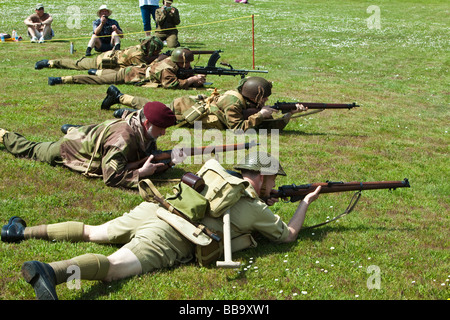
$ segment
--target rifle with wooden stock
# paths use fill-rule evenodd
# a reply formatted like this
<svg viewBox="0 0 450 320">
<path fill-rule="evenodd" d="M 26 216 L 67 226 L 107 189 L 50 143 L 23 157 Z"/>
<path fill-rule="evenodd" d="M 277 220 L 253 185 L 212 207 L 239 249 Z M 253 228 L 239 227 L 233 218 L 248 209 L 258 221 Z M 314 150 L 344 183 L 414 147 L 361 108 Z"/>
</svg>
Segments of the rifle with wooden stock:
<svg viewBox="0 0 450 320">
<path fill-rule="evenodd" d="M 156 151 L 152 153 L 153 157 L 152 163 L 163 163 L 166 165 L 159 168 L 158 172 L 164 171 L 173 165 L 172 160 L 172 152 L 178 152 L 183 153 L 187 156 L 193 156 L 207 154 L 241 150 L 245 149 L 247 150 L 259 144 L 254 141 L 246 143 L 212 146 L 190 147 L 186 147 L 175 150 Z M 149 156 L 142 159 L 128 164 L 127 167 L 128 170 L 132 170 L 140 168 L 147 160 L 151 156 Z"/>
<path fill-rule="evenodd" d="M 352 191 L 372 190 L 379 189 L 389 189 L 394 190 L 397 188 L 410 187 L 409 181 L 406 179 L 399 181 L 386 181 L 364 182 L 339 182 L 327 181 L 324 183 L 315 183 L 299 185 L 294 184 L 281 186 L 275 191 L 271 191 L 270 197 L 277 198 L 289 199 L 290 202 L 294 202 L 302 200 L 306 195 L 316 190 L 317 187 L 321 186 L 320 193 L 330 193 Z"/>
<path fill-rule="evenodd" d="M 284 114 L 292 111 L 296 109 L 296 104 L 301 104 L 309 109 L 325 110 L 326 109 L 351 109 L 357 107 L 361 107 L 354 102 L 350 104 L 326 103 L 302 102 L 281 102 L 277 101 L 274 105 L 268 107 L 280 111 Z M 246 119 L 250 116 L 260 111 L 260 109 L 256 108 L 250 108 L 244 110 L 244 118 Z"/>
<path fill-rule="evenodd" d="M 353 210 L 361 196 L 361 191 L 365 190 L 386 189 L 395 190 L 396 188 L 411 187 L 407 178 L 401 181 L 386 181 L 364 182 L 336 182 L 328 181 L 324 183 L 316 183 L 300 185 L 283 185 L 276 190 L 272 191 L 270 197 L 286 199 L 289 198 L 290 202 L 300 201 L 308 194 L 315 191 L 317 187 L 321 186 L 320 194 L 325 193 L 330 193 L 352 191 L 357 191 L 353 196 L 344 212 L 331 219 L 321 223 L 301 229 L 309 229 L 316 228 L 337 220 L 342 217 L 348 214 Z"/>
</svg>

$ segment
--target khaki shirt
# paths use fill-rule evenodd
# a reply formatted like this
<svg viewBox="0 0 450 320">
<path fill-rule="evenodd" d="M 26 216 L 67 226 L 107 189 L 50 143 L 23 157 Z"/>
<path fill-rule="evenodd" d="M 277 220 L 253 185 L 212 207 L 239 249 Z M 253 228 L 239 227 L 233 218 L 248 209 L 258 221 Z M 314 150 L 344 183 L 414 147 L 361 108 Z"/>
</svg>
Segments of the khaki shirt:
<svg viewBox="0 0 450 320">
<path fill-rule="evenodd" d="M 230 209 L 231 233 L 231 239 L 233 239 L 244 234 L 249 234 L 256 231 L 268 239 L 275 242 L 282 242 L 289 236 L 289 230 L 287 225 L 283 222 L 279 216 L 275 214 L 268 208 L 267 204 L 258 197 L 254 188 L 250 185 L 246 190 L 247 193 L 252 196 L 243 197 L 235 204 Z M 223 225 L 222 218 L 205 217 L 202 221 L 207 227 L 217 231 L 223 231 Z"/>
</svg>

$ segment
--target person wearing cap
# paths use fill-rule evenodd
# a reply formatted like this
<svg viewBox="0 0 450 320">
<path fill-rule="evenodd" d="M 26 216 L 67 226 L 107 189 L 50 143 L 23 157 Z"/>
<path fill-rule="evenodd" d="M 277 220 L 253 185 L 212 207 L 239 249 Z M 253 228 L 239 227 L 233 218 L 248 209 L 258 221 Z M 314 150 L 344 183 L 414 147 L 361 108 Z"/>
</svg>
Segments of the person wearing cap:
<svg viewBox="0 0 450 320">
<path fill-rule="evenodd" d="M 105 256 L 100 254 L 88 253 L 65 260 L 44 263 L 39 261 L 27 261 L 23 263 L 21 271 L 24 278 L 34 289 L 37 299 L 57 300 L 56 286 L 67 282 L 72 273 L 67 271 L 69 267 L 78 267 L 80 280 L 112 281 L 151 272 L 157 269 L 166 268 L 190 262 L 194 259 L 196 247 L 192 239 L 168 219 L 172 214 L 157 203 L 144 201 L 128 213 L 100 225 L 88 225 L 78 221 L 70 221 L 44 225 L 28 226 L 22 218 L 16 216 L 10 218 L 7 224 L 2 227 L 1 240 L 6 243 L 16 243 L 30 239 L 40 239 L 48 241 L 86 241 L 107 244 L 124 245 L 111 255 Z M 269 197 L 277 176 L 286 174 L 276 158 L 262 151 L 248 154 L 242 162 L 234 167 L 241 172 L 240 181 L 244 182 L 245 191 L 241 198 L 229 208 L 231 227 L 230 235 L 232 250 L 236 251 L 257 246 L 251 233 L 258 233 L 276 243 L 294 242 L 304 222 L 308 206 L 319 197 L 320 186 L 301 201 L 289 223 L 283 222 L 281 218 L 270 210 L 268 206 L 274 204 L 278 199 L 260 200 Z M 215 218 L 207 215 L 201 220 L 202 224 L 220 234 L 223 230 L 223 222 L 221 217 Z"/>
<path fill-rule="evenodd" d="M 165 58 L 162 60 L 155 59 L 150 65 L 132 66 L 116 70 L 106 69 L 97 71 L 95 75 L 81 75 L 58 77 L 48 77 L 48 85 L 63 84 L 125 84 L 140 85 L 146 87 L 162 87 L 166 89 L 187 89 L 190 87 L 201 87 L 207 78 L 203 75 L 196 75 L 183 79 L 179 78 L 177 73 L 180 68 L 191 69 L 190 63 L 195 59 L 192 51 L 186 48 L 176 48 L 172 53 L 170 57 Z"/>
<path fill-rule="evenodd" d="M 222 94 L 219 94 L 210 101 L 208 107 L 210 111 L 209 114 L 201 118 L 203 128 L 228 129 L 235 131 L 246 131 L 251 128 L 258 129 L 283 129 L 288 123 L 293 114 L 307 110 L 307 108 L 298 103 L 296 109 L 275 120 L 273 118 L 273 114 L 276 110 L 266 106 L 268 99 L 272 92 L 272 83 L 261 77 L 248 77 L 240 81 L 238 87 L 234 90 L 229 90 Z M 101 109 L 108 109 L 113 105 L 118 103 L 132 108 L 130 109 L 120 109 L 115 112 L 115 117 L 120 117 L 127 114 L 131 111 L 141 109 L 149 100 L 144 97 L 134 96 L 121 93 L 116 87 L 110 87 L 101 105 Z M 188 109 L 194 105 L 204 104 L 210 98 L 202 94 L 195 97 L 185 96 L 174 99 L 170 104 L 170 108 L 174 111 L 179 121 L 183 121 L 183 115 Z M 249 110 L 254 110 L 251 115 L 246 114 Z"/>
<path fill-rule="evenodd" d="M 180 18 L 178 9 L 172 6 L 173 1 L 163 0 L 163 6 L 157 9 L 155 13 L 155 19 L 157 26 L 155 33 L 155 35 L 161 39 L 162 41 L 166 41 L 168 47 L 171 48 L 179 47 L 180 45 L 178 38 L 178 31 L 175 27 L 180 24 Z"/>
<path fill-rule="evenodd" d="M 119 25 L 117 21 L 108 17 L 113 13 L 106 5 L 101 5 L 97 13 L 98 19 L 93 22 L 93 34 L 88 44 L 86 51 L 86 56 L 90 56 L 93 47 L 97 52 L 105 52 L 113 49 L 120 50 L 120 38 L 123 37 L 123 32 Z"/>
<path fill-rule="evenodd" d="M 111 50 L 100 54 L 94 58 L 83 57 L 77 60 L 69 59 L 41 60 L 36 62 L 35 69 L 38 70 L 45 68 L 72 69 L 75 70 L 91 70 L 90 72 L 94 74 L 97 70 L 106 69 L 113 69 L 118 70 L 125 67 L 145 64 L 149 64 L 158 58 L 163 47 L 163 42 L 154 36 L 143 39 L 139 45 L 132 46 L 123 50 Z"/>
<path fill-rule="evenodd" d="M 54 142 L 31 142 L 20 134 L 0 129 L 0 141 L 5 147 L 7 151 L 16 156 L 44 162 L 54 165 L 62 165 L 74 171 L 79 172 L 88 177 L 101 177 L 107 186 L 129 188 L 133 189 L 137 188 L 139 180 L 145 177 L 152 176 L 159 169 L 167 165 L 160 163 L 152 163 L 153 156 L 148 157 L 153 151 L 157 150 L 156 142 L 157 138 L 165 134 L 167 128 L 175 124 L 175 115 L 167 106 L 157 101 L 153 101 L 146 104 L 141 111 L 125 119 L 115 120 L 109 120 L 99 124 L 80 126 L 74 126 L 68 130 L 66 135 Z M 147 157 L 147 161 L 137 167 L 131 164 L 139 163 Z"/>
<path fill-rule="evenodd" d="M 42 43 L 46 40 L 51 40 L 54 36 L 54 32 L 51 26 L 53 21 L 52 16 L 44 11 L 44 6 L 40 3 L 35 6 L 35 13 L 27 17 L 24 22 L 28 29 L 28 34 L 31 38 L 31 42 L 37 42 Z"/>
</svg>

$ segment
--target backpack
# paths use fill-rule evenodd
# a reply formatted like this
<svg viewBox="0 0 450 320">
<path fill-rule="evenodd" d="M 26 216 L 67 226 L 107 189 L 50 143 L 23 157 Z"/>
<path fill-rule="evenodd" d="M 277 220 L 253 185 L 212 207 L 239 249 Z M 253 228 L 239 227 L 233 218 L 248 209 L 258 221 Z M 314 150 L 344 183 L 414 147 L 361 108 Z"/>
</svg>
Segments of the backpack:
<svg viewBox="0 0 450 320">
<path fill-rule="evenodd" d="M 223 168 L 218 161 L 214 159 L 209 159 L 196 174 L 203 179 L 206 185 L 200 193 L 209 203 L 209 215 L 215 218 L 221 217 L 225 211 L 237 202 L 241 197 L 245 195 L 245 189 L 249 186 L 249 182 L 241 178 L 236 177 Z"/>
</svg>

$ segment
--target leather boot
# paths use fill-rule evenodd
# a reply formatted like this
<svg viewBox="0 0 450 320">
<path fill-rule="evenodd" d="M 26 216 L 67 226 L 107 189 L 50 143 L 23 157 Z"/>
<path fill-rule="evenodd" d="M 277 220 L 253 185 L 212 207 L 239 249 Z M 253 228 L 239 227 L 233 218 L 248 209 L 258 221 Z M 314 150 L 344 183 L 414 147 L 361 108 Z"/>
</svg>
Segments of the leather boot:
<svg viewBox="0 0 450 320">
<path fill-rule="evenodd" d="M 26 226 L 26 222 L 22 219 L 19 217 L 15 216 L 11 218 L 10 217 L 8 224 L 3 226 L 1 230 L 1 240 L 4 242 L 12 243 L 19 242 L 23 240 L 24 240 L 24 231 Z"/>
<path fill-rule="evenodd" d="M 56 277 L 55 273 L 53 269 L 50 265 L 37 261 L 28 261 L 23 264 L 21 269 L 22 275 L 27 282 L 34 288 L 37 300 L 58 300 L 55 287 L 56 287 Z"/>
<path fill-rule="evenodd" d="M 113 116 L 116 118 L 123 118 L 124 113 L 126 113 L 128 115 L 130 113 L 137 111 L 137 109 L 125 108 L 121 108 L 114 111 Z"/>
<path fill-rule="evenodd" d="M 44 68 L 48 68 L 50 66 L 49 64 L 49 60 L 47 60 L 43 59 L 45 60 L 41 60 L 37 62 L 36 61 L 35 68 L 37 70 L 39 70 Z"/>
<path fill-rule="evenodd" d="M 96 75 L 96 73 L 98 69 L 89 69 L 88 72 L 89 75 Z"/>
<path fill-rule="evenodd" d="M 48 77 L 48 84 L 51 85 L 62 84 L 62 78 L 60 77 Z"/>
<path fill-rule="evenodd" d="M 101 109 L 109 110 L 111 106 L 120 102 L 119 98 L 123 95 L 118 88 L 111 84 L 107 90 L 107 95 L 104 99 L 101 105 Z"/>
<path fill-rule="evenodd" d="M 65 124 L 61 126 L 61 130 L 64 134 L 68 134 L 66 133 L 68 132 L 70 128 L 77 128 L 82 126 L 80 125 Z"/>
</svg>

